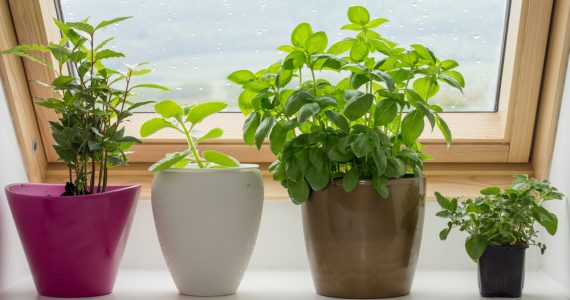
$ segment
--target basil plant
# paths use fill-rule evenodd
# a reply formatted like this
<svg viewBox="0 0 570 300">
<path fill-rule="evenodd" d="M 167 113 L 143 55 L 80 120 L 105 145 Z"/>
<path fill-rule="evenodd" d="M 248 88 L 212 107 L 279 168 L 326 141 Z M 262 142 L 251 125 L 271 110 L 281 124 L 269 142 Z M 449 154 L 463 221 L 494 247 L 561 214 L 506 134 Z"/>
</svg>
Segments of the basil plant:
<svg viewBox="0 0 570 300">
<path fill-rule="evenodd" d="M 51 42 L 47 45 L 20 45 L 1 53 L 6 54 L 14 54 L 41 64 L 57 75 L 52 83 L 33 82 L 52 90 L 52 97 L 38 100 L 37 104 L 55 111 L 58 115 L 58 119 L 50 122 L 54 144 L 54 149 L 60 160 L 64 161 L 69 171 L 64 195 L 82 195 L 105 192 L 107 187 L 108 168 L 127 164 L 127 151 L 135 144 L 142 143 L 136 138 L 125 134 L 124 124 L 137 108 L 153 101 L 132 102 L 131 98 L 141 89 L 148 88 L 163 90 L 169 90 L 162 86 L 150 83 L 133 84 L 134 78 L 143 76 L 153 71 L 145 67 L 146 63 L 128 66 L 122 71 L 105 66 L 107 60 L 126 57 L 123 53 L 112 50 L 108 47 L 113 38 L 99 41 L 98 34 L 102 29 L 131 17 L 121 17 L 91 25 L 87 19 L 79 22 L 69 22 L 65 23 L 55 19 L 55 23 L 62 33 L 62 37 L 58 43 Z M 36 54 L 43 52 L 53 56 L 58 65 L 53 66 Z"/>
<path fill-rule="evenodd" d="M 205 150 L 200 154 L 197 147 L 199 143 L 205 140 L 220 138 L 224 133 L 221 128 L 213 128 L 204 133 L 196 129 L 195 126 L 203 122 L 207 117 L 219 112 L 227 107 L 226 103 L 214 101 L 182 106 L 172 100 L 164 100 L 159 103 L 155 104 L 154 109 L 158 116 L 148 120 L 141 126 L 140 131 L 141 137 L 146 138 L 163 129 L 173 129 L 183 135 L 186 139 L 188 148 L 181 152 L 177 152 L 169 153 L 162 159 L 150 166 L 149 171 L 154 172 L 163 171 L 172 168 L 184 168 L 188 166 L 192 163 L 201 169 L 208 168 L 237 168 L 241 165 L 238 160 L 221 152 L 213 150 Z"/>
<path fill-rule="evenodd" d="M 432 131 L 437 125 L 449 145 L 453 139 L 447 124 L 441 117 L 442 108 L 429 102 L 440 91 L 440 85 L 448 85 L 462 93 L 465 78 L 456 70 L 458 63 L 453 60 L 439 60 L 431 50 L 418 43 L 407 47 L 385 38 L 375 30 L 389 20 L 382 18 L 371 19 L 369 12 L 362 6 L 353 6 L 348 9 L 349 24 L 344 25 L 341 29 L 355 32 L 354 37 L 344 39 L 329 46 L 327 34 L 321 31 L 314 32 L 310 24 L 301 23 L 291 32 L 291 45 L 282 45 L 277 49 L 286 53 L 284 59 L 259 71 L 238 70 L 229 75 L 228 79 L 244 88 L 238 99 L 239 108 L 247 117 L 243 126 L 243 136 L 246 143 L 260 148 L 268 136 L 270 149 L 279 159 L 270 166 L 274 178 L 287 189 L 294 203 L 301 204 L 309 198 L 311 191 L 323 190 L 332 180 L 341 180 L 346 192 L 354 190 L 360 180 L 371 180 L 377 193 L 384 198 L 389 194 L 388 180 L 410 176 L 422 176 L 423 162 L 428 157 L 422 151 L 423 146 L 417 142 L 427 123 Z M 334 82 L 326 78 L 342 78 Z"/>
<path fill-rule="evenodd" d="M 442 210 L 435 215 L 449 220 L 447 226 L 439 234 L 441 240 L 446 240 L 451 230 L 455 228 L 469 235 L 465 242 L 466 251 L 475 262 L 482 256 L 488 246 L 537 246 L 543 254 L 547 245 L 537 241 L 538 231 L 535 225 L 538 224 L 542 227 L 552 236 L 557 232 L 558 220 L 555 214 L 549 211 L 543 206 L 546 201 L 563 199 L 564 195 L 560 192 L 547 181 L 540 182 L 533 178 L 529 179 L 527 175 L 515 175 L 512 187 L 502 190 L 497 187 L 489 187 L 481 190 L 481 196 L 463 201 L 459 201 L 459 199 L 446 197 L 436 192 L 436 198 Z"/>
</svg>

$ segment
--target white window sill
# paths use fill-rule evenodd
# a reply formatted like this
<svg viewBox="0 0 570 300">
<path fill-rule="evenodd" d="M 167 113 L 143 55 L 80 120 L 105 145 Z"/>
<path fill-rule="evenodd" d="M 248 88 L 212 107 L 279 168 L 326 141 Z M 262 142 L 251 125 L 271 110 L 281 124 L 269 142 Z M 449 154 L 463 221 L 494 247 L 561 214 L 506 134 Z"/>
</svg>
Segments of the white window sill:
<svg viewBox="0 0 570 300">
<path fill-rule="evenodd" d="M 227 300 L 304 300 L 331 299 L 333 298 L 322 297 L 315 294 L 310 273 L 306 271 L 251 271 L 246 274 L 236 295 L 221 297 L 209 297 L 210 300 L 222 299 Z M 396 299 L 431 300 L 458 300 L 481 299 L 478 293 L 476 272 L 448 271 L 418 271 L 416 276 L 411 295 Z M 192 297 L 184 297 L 179 295 L 170 276 L 166 271 L 128 270 L 122 270 L 119 274 L 114 292 L 110 295 L 96 298 L 100 300 L 157 300 L 175 300 L 192 299 Z M 527 272 L 523 299 L 534 300 L 568 300 L 558 285 L 542 272 Z M 0 300 L 57 299 L 51 298 L 36 297 L 34 286 L 31 278 L 26 278 L 9 289 L 5 293 L 0 295 Z"/>
</svg>

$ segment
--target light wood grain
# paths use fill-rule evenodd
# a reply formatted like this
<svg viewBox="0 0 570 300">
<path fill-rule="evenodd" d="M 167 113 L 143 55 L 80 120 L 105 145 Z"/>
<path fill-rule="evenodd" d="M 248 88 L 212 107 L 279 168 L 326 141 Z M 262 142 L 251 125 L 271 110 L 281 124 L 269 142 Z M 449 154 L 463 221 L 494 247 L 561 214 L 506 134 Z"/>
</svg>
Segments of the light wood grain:
<svg viewBox="0 0 570 300">
<path fill-rule="evenodd" d="M 505 82 L 511 85 L 505 87 L 509 89 L 508 98 L 508 115 L 505 132 L 505 140 L 510 143 L 509 162 L 529 162 L 541 82 L 553 0 L 514 0 L 511 15 L 518 23 L 516 27 L 516 45 L 508 45 L 510 55 L 514 55 L 514 63 L 510 65 L 505 66 L 513 69 L 504 68 L 504 72 L 512 77 Z M 509 42 L 513 42 L 514 36 L 510 36 Z M 516 7 L 520 7 L 520 11 L 516 11 Z"/>
<path fill-rule="evenodd" d="M 58 42 L 61 36 L 59 31 L 53 22 L 53 18 L 57 18 L 54 0 L 9 0 L 10 7 L 19 44 L 37 44 L 46 45 L 51 41 Z M 43 107 L 36 106 L 35 109 L 38 122 L 40 126 L 40 131 L 42 136 L 47 159 L 51 162 L 56 161 L 57 156 L 52 146 L 54 142 L 48 122 L 57 120 L 57 116 L 54 111 Z M 49 84 L 55 79 L 55 73 L 48 68 L 30 60 L 25 59 L 24 64 L 28 80 L 37 80 Z M 30 88 L 32 99 L 54 97 L 54 93 L 48 88 L 40 85 L 31 83 Z M 52 65 L 57 65 L 55 59 L 48 53 L 33 53 L 37 56 L 40 57 Z"/>
<path fill-rule="evenodd" d="M 41 182 L 45 176 L 47 165 L 47 161 L 46 156 L 31 97 L 22 60 L 18 57 L 11 55 L 0 55 L 0 76 L 10 111 L 24 163 L 28 180 L 34 182 Z M 12 21 L 11 13 L 7 0 L 0 0 L 0 51 L 12 48 L 18 44 Z"/>
<path fill-rule="evenodd" d="M 434 191 L 439 191 L 444 194 L 450 196 L 475 197 L 482 188 L 489 186 L 498 186 L 502 188 L 509 186 L 512 180 L 512 174 L 528 174 L 532 177 L 532 167 L 528 164 L 433 164 L 426 166 L 425 173 L 427 177 L 427 200 L 434 201 Z M 152 175 L 147 169 L 150 163 L 135 163 L 129 166 L 110 170 L 110 184 L 143 184 L 141 200 L 149 200 L 151 195 Z M 267 164 L 262 164 L 260 168 L 263 176 L 265 188 L 265 200 L 289 200 L 287 192 L 279 183 L 272 180 L 271 176 L 267 169 Z M 65 181 L 67 172 L 62 164 L 49 164 L 47 182 L 60 183 Z"/>
<path fill-rule="evenodd" d="M 570 46 L 570 1 L 566 0 L 556 0 L 553 12 L 553 16 L 546 58 L 546 62 L 541 93 L 535 136 L 533 143 L 532 159 L 531 159 L 536 177 L 541 180 L 547 178 L 549 174 L 552 153 L 554 145 L 558 120 L 566 76 Z"/>
</svg>

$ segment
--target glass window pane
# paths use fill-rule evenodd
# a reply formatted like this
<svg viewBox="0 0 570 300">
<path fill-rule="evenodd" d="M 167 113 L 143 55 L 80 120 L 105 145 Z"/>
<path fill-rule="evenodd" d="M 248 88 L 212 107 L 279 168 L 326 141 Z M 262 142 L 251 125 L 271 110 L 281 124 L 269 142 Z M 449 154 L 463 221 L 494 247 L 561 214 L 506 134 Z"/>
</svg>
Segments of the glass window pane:
<svg viewBox="0 0 570 300">
<path fill-rule="evenodd" d="M 374 17 L 384 17 L 391 20 L 379 31 L 387 37 L 403 44 L 422 43 L 428 46 L 441 58 L 453 58 L 461 64 L 460 68 L 466 79 L 465 98 L 453 91 L 442 89 L 438 97 L 432 101 L 440 104 L 448 111 L 495 111 L 506 20 L 507 0 L 384 0 L 380 1 L 282 0 L 164 0 L 160 1 L 110 0 L 87 1 L 81 0 L 60 0 L 65 21 L 74 21 L 88 17 L 94 22 L 119 16 L 135 17 L 100 33 L 101 40 L 109 36 L 116 36 L 113 48 L 127 53 L 127 64 L 150 60 L 156 70 L 144 80 L 172 87 L 173 91 L 168 93 L 148 91 L 143 97 L 155 99 L 172 98 L 184 104 L 216 99 L 230 102 L 230 110 L 237 110 L 237 98 L 241 89 L 226 80 L 227 75 L 237 69 L 258 70 L 282 58 L 283 54 L 276 50 L 277 46 L 289 43 L 290 33 L 297 23 L 308 21 L 315 30 L 324 30 L 329 36 L 329 45 L 353 33 L 341 32 L 340 27 L 346 23 L 346 11 L 349 6 L 358 4 L 366 6 Z"/>
</svg>

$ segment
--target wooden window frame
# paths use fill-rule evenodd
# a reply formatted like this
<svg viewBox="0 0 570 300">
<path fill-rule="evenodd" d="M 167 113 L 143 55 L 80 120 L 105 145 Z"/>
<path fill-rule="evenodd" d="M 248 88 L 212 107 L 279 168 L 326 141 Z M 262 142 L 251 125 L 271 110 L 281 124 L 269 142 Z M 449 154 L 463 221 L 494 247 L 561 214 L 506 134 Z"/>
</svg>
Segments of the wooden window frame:
<svg viewBox="0 0 570 300">
<path fill-rule="evenodd" d="M 435 159 L 426 163 L 429 196 L 438 190 L 451 195 L 475 196 L 481 187 L 488 185 L 506 186 L 510 183 L 512 174 L 525 173 L 543 178 L 547 175 L 554 139 L 569 45 L 569 1 L 557 0 L 511 0 L 509 20 L 502 72 L 498 111 L 489 113 L 446 113 L 444 117 L 454 133 L 454 142 L 449 150 L 439 132 L 426 132 L 420 140 L 426 145 L 426 152 Z M 0 56 L 0 69 L 30 181 L 64 182 L 65 170 L 55 154 L 48 121 L 56 119 L 55 113 L 39 106 L 34 106 L 31 99 L 48 97 L 51 91 L 38 85 L 28 84 L 29 80 L 53 81 L 55 75 L 36 63 L 10 56 Z M 60 34 L 52 19 L 58 16 L 54 0 L 0 0 L 0 49 L 7 49 L 19 43 L 45 44 L 49 41 L 59 40 Z M 217 149 L 234 156 L 243 162 L 260 164 L 266 179 L 266 199 L 287 199 L 287 194 L 278 184 L 272 181 L 265 167 L 275 159 L 266 146 L 260 151 L 244 144 L 241 138 L 242 115 L 238 113 L 220 113 L 203 125 L 203 130 L 217 125 L 226 131 L 222 139 L 201 145 L 201 149 Z M 152 175 L 145 169 L 153 162 L 163 157 L 165 153 L 185 148 L 185 141 L 170 131 L 157 137 L 144 139 L 144 145 L 136 145 L 130 159 L 130 166 L 113 169 L 110 174 L 112 183 L 144 183 L 143 198 L 149 198 Z M 127 131 L 136 136 L 140 125 L 154 114 L 141 112 L 133 117 Z M 49 62 L 53 62 L 52 56 L 41 54 Z"/>
</svg>

